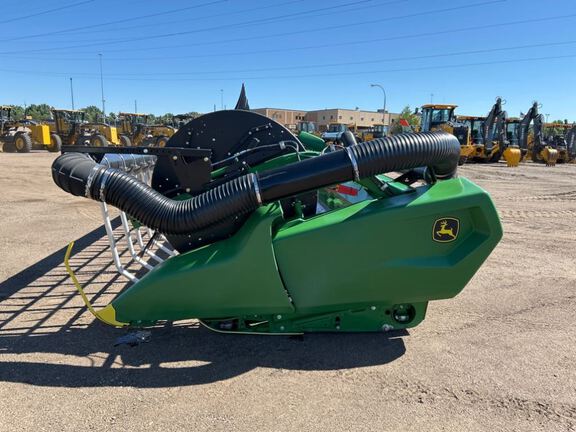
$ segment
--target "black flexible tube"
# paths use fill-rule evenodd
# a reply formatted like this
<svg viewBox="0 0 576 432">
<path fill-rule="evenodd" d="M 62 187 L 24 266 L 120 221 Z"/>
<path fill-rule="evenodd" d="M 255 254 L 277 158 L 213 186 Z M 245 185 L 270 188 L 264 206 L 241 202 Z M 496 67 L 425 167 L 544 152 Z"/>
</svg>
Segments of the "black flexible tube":
<svg viewBox="0 0 576 432">
<path fill-rule="evenodd" d="M 452 135 L 442 132 L 399 135 L 394 137 L 377 139 L 348 147 L 342 151 L 338 151 L 256 174 L 248 174 L 234 179 L 188 200 L 180 201 L 169 199 L 124 171 L 99 165 L 84 154 L 68 153 L 57 158 L 52 165 L 52 173 L 55 184 L 71 194 L 103 201 L 117 207 L 147 226 L 166 234 L 187 234 L 203 229 L 234 216 L 251 212 L 266 203 L 341 182 L 372 176 L 380 173 L 426 166 L 431 167 L 438 178 L 449 178 L 456 173 L 460 149 L 459 141 Z"/>
<path fill-rule="evenodd" d="M 430 166 L 438 179 L 446 179 L 455 175 L 460 154 L 460 145 L 456 137 L 444 132 L 426 132 L 422 133 L 401 134 L 392 137 L 380 138 L 347 147 L 343 150 L 325 154 L 321 156 L 261 173 L 258 175 L 264 203 L 327 186 L 351 180 L 364 178 L 387 172 Z"/>
</svg>

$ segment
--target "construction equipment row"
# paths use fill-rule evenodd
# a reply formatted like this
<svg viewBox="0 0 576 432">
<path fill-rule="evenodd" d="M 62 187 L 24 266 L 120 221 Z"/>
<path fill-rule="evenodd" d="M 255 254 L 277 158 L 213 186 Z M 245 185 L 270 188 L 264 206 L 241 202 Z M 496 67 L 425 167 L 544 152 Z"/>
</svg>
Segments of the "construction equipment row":
<svg viewBox="0 0 576 432">
<path fill-rule="evenodd" d="M 3 145 L 3 152 L 15 152 L 26 153 L 34 149 L 43 149 L 52 152 L 60 152 L 62 145 L 119 146 L 154 146 L 163 147 L 171 136 L 176 132 L 178 126 L 184 124 L 192 118 L 187 115 L 174 115 L 172 125 L 163 124 L 157 125 L 147 123 L 149 115 L 132 113 L 119 113 L 117 127 L 104 122 L 90 122 L 85 120 L 85 112 L 77 110 L 51 109 L 52 119 L 44 121 L 35 121 L 28 118 L 21 120 L 14 120 L 11 115 L 12 108 L 8 106 L 0 106 L 0 141 Z"/>
<path fill-rule="evenodd" d="M 538 113 L 539 106 L 538 102 L 534 102 L 532 106 L 522 118 L 508 118 L 506 112 L 502 108 L 503 101 L 498 97 L 487 117 L 465 116 L 456 116 L 454 112 L 457 105 L 435 105 L 431 104 L 422 106 L 422 131 L 443 130 L 454 134 L 461 143 L 461 152 L 460 163 L 471 162 L 497 162 L 502 158 L 507 162 L 508 166 L 517 166 L 522 161 L 529 159 L 537 163 L 544 163 L 548 166 L 553 166 L 557 163 L 566 163 L 576 161 L 576 125 L 545 123 L 543 115 Z"/>
<path fill-rule="evenodd" d="M 456 136 L 461 144 L 460 165 L 467 162 L 486 163 L 495 163 L 504 158 L 508 166 L 518 166 L 520 162 L 530 159 L 534 162 L 553 166 L 557 163 L 576 162 L 576 124 L 552 123 L 545 123 L 543 115 L 538 112 L 540 106 L 536 101 L 522 118 L 509 118 L 502 106 L 505 102 L 499 96 L 487 116 L 469 116 L 455 115 L 456 104 L 425 104 L 420 109 L 420 128 L 412 128 L 408 124 L 402 125 L 404 131 L 410 132 L 443 130 Z M 335 123 L 329 125 L 327 130 L 319 136 L 328 144 L 341 144 L 343 134 L 347 131 L 352 132 L 357 141 L 366 141 L 387 135 L 383 125 L 377 125 L 370 129 L 360 130 L 354 125 Z M 307 122 L 302 122 L 299 129 L 314 132 L 314 127 Z"/>
</svg>

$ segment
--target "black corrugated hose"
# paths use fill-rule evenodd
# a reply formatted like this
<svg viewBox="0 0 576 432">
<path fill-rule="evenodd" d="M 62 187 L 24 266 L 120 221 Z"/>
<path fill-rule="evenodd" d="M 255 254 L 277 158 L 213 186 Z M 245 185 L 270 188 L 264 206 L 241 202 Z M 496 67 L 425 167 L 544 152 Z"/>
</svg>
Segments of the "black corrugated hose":
<svg viewBox="0 0 576 432">
<path fill-rule="evenodd" d="M 55 160 L 52 166 L 53 179 L 58 186 L 71 194 L 103 201 L 120 209 L 147 226 L 164 234 L 189 234 L 234 216 L 251 212 L 263 204 L 337 183 L 368 177 L 382 173 L 426 166 L 430 167 L 439 179 L 452 178 L 456 173 L 460 150 L 460 144 L 454 136 L 443 132 L 425 132 L 427 133 L 405 134 L 372 140 L 348 147 L 344 150 L 330 153 L 274 169 L 239 177 L 187 200 L 179 201 L 168 198 L 124 171 L 99 165 L 87 156 L 79 153 L 66 153 Z"/>
</svg>

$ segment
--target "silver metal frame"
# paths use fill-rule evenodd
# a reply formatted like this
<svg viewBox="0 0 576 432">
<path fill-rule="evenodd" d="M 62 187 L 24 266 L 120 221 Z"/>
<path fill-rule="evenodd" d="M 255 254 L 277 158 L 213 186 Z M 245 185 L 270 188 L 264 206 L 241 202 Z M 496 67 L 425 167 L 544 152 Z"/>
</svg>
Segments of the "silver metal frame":
<svg viewBox="0 0 576 432">
<path fill-rule="evenodd" d="M 134 226 L 131 222 L 130 217 L 124 212 L 120 212 L 120 225 L 117 229 L 118 233 L 114 231 L 109 206 L 102 200 L 100 204 L 104 224 L 114 264 L 119 274 L 125 277 L 132 282 L 136 282 L 140 279 L 135 275 L 143 270 L 148 272 L 165 260 L 156 252 L 161 251 L 169 257 L 177 255 L 177 251 L 174 250 L 163 235 L 155 236 L 155 232 L 148 227 L 142 226 Z M 155 163 L 151 157 L 144 158 L 133 155 L 112 154 L 104 156 L 100 165 L 121 169 L 134 176 L 146 184 L 150 184 Z M 124 263 L 121 258 L 122 254 L 118 247 L 121 240 L 125 241 L 130 258 L 130 262 Z M 134 265 L 138 266 L 136 270 L 131 269 Z M 144 259 L 146 255 L 148 260 Z"/>
</svg>

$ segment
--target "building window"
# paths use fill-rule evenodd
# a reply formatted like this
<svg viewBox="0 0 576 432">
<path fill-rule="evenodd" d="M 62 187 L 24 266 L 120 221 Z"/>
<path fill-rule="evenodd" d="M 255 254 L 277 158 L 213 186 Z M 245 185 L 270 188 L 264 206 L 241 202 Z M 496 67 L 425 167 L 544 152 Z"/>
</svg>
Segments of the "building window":
<svg viewBox="0 0 576 432">
<path fill-rule="evenodd" d="M 322 119 L 325 120 L 326 119 L 325 116 L 322 116 Z"/>
<path fill-rule="evenodd" d="M 371 121 L 374 121 L 374 118 L 371 118 Z"/>
<path fill-rule="evenodd" d="M 354 117 L 350 116 L 350 120 L 353 120 L 353 118 Z"/>
<path fill-rule="evenodd" d="M 342 118 L 341 114 L 339 117 L 339 120 L 343 119 Z"/>
<path fill-rule="evenodd" d="M 330 119 L 333 119 L 333 115 L 330 115 Z"/>
<path fill-rule="evenodd" d="M 364 117 L 361 117 L 361 121 L 364 121 Z"/>
</svg>

